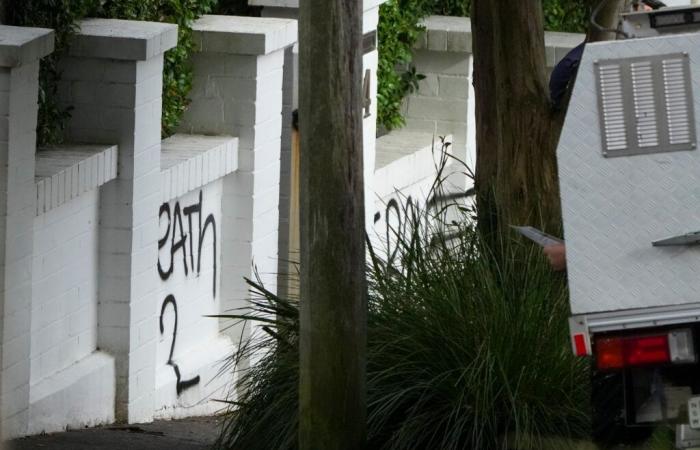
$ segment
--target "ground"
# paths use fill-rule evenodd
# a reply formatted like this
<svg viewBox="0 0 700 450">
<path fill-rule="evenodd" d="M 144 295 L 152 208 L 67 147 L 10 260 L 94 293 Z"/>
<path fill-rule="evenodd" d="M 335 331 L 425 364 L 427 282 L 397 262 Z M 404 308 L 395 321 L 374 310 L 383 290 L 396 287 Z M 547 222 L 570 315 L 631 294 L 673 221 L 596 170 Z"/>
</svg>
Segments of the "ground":
<svg viewBox="0 0 700 450">
<path fill-rule="evenodd" d="M 42 435 L 19 439 L 12 441 L 9 450 L 35 450 L 39 449 L 54 450 L 197 450 L 209 450 L 219 432 L 221 421 L 218 417 L 202 417 L 171 421 L 158 421 L 148 424 L 114 425 Z"/>
</svg>

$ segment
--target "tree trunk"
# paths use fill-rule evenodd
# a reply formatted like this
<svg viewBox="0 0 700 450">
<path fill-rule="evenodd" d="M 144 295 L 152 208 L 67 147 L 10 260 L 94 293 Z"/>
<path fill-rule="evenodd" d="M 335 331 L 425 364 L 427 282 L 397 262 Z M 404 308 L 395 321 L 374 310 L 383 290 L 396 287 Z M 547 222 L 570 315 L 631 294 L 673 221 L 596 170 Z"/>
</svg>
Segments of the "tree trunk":
<svg viewBox="0 0 700 450">
<path fill-rule="evenodd" d="M 301 450 L 357 450 L 365 447 L 366 432 L 365 367 L 366 337 L 366 301 L 362 143 L 362 54 L 362 2 L 355 0 L 301 0 L 299 25 L 300 71 L 299 115 L 301 142 L 301 268 L 300 395 L 300 419 L 299 442 Z"/>
<path fill-rule="evenodd" d="M 561 233 L 561 214 L 556 163 L 556 149 L 567 105 L 557 112 L 551 111 L 545 60 L 543 20 L 540 0 L 525 2 L 498 2 L 490 0 L 474 0 L 472 6 L 477 145 L 476 187 L 479 228 L 495 250 L 510 231 L 507 226 L 529 224 L 555 234 Z M 631 0 L 617 0 L 604 3 L 595 20 L 603 27 L 613 29 L 617 27 L 619 12 L 629 8 Z M 587 37 L 588 42 L 615 38 L 615 33 L 596 30 L 591 25 Z M 600 2 L 593 0 L 593 8 Z"/>
<path fill-rule="evenodd" d="M 611 29 L 617 29 L 619 14 L 621 11 L 629 9 L 632 0 L 609 0 L 601 8 L 599 13 L 596 18 L 596 22 L 604 28 Z M 602 31 L 590 25 L 587 34 L 587 42 L 593 42 L 609 40 L 614 40 L 616 37 L 616 33 L 607 31 Z M 592 6 L 595 8 L 596 4 Z"/>
<path fill-rule="evenodd" d="M 476 178 L 477 202 L 479 226 L 488 242 L 495 245 L 510 232 L 509 225 L 532 225 L 552 233 L 560 233 L 561 220 L 555 150 L 561 127 L 561 120 L 551 111 L 545 62 L 543 15 L 540 0 L 509 2 L 486 0 L 474 0 L 472 13 L 477 152 Z"/>
</svg>

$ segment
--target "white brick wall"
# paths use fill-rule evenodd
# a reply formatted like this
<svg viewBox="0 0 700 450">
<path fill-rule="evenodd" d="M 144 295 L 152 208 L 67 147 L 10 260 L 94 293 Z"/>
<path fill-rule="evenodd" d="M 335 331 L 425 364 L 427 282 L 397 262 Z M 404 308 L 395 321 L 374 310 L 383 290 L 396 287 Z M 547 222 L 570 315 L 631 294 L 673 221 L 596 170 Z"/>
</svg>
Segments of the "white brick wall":
<svg viewBox="0 0 700 450">
<path fill-rule="evenodd" d="M 31 339 L 31 383 L 34 384 L 80 360 L 97 349 L 97 293 L 99 196 L 97 191 L 92 191 L 34 219 L 33 277 Z"/>
<path fill-rule="evenodd" d="M 259 54 L 212 53 L 205 50 L 194 55 L 193 60 L 196 76 L 194 82 L 192 106 L 185 116 L 182 127 L 185 132 L 229 134 L 239 137 L 239 167 L 237 172 L 226 177 L 223 184 L 223 202 L 227 206 L 222 215 L 222 273 L 242 275 L 223 277 L 221 289 L 221 306 L 224 311 L 243 306 L 248 298 L 248 288 L 241 276 L 255 277 L 254 264 L 269 289 L 275 292 L 278 257 L 277 248 L 278 242 L 280 183 L 280 155 L 281 141 L 285 48 L 293 44 L 296 37 L 296 22 L 292 20 L 266 19 L 260 22 L 259 36 L 277 35 L 277 29 L 283 30 L 288 39 L 271 48 L 265 44 Z M 229 40 L 237 33 L 251 33 L 251 18 L 229 18 L 218 24 L 230 34 Z M 195 34 L 201 34 L 203 40 L 211 30 L 211 21 L 205 20 L 195 26 Z M 231 339 L 239 339 L 240 330 L 229 328 Z M 230 322 L 222 322 L 222 328 L 231 326 Z M 288 37 L 290 29 L 295 31 Z"/>
<path fill-rule="evenodd" d="M 29 371 L 31 288 L 33 234 L 32 230 L 33 212 L 35 205 L 31 187 L 34 183 L 34 152 L 36 136 L 35 131 L 37 109 L 38 61 L 11 69 L 9 73 L 2 74 L 3 82 L 10 90 L 6 107 L 8 114 L 0 130 L 1 140 L 7 142 L 5 149 L 8 167 L 5 189 L 6 195 L 5 211 L 2 215 L 5 222 L 4 287 L 2 374 L 2 399 L 4 436 L 22 434 L 27 428 L 29 409 Z"/>
<path fill-rule="evenodd" d="M 26 432 L 31 434 L 64 430 L 67 426 L 78 427 L 108 423 L 114 421 L 114 397 L 115 393 L 114 358 L 97 351 L 97 342 L 99 203 L 99 191 L 94 189 L 34 218 L 34 245 L 32 259 L 31 347 L 30 358 L 30 410 Z"/>
<path fill-rule="evenodd" d="M 59 63 L 62 75 L 58 93 L 61 104 L 72 109 L 67 128 L 67 140 L 95 145 L 78 149 L 50 149 L 35 156 L 38 57 L 46 41 L 26 49 L 34 58 L 21 54 L 19 67 L 3 68 L 6 43 L 0 42 L 0 310 L 0 403 L 5 437 L 125 420 L 131 422 L 213 413 L 221 407 L 207 399 L 223 397 L 230 388 L 231 376 L 219 376 L 219 362 L 236 351 L 217 320 L 206 317 L 243 304 L 249 293 L 242 277 L 254 275 L 254 262 L 268 287 L 274 291 L 277 265 L 280 167 L 285 49 L 294 43 L 297 22 L 217 17 L 210 25 L 224 21 L 225 35 L 201 40 L 202 47 L 244 53 L 198 54 L 194 59 L 196 73 L 192 107 L 182 127 L 190 131 L 226 134 L 220 137 L 175 136 L 161 153 L 160 129 L 163 52 L 175 43 L 176 29 L 173 25 L 103 20 L 82 21 L 73 45 Z M 220 46 L 245 34 L 253 46 Z M 172 273 L 159 274 L 158 262 L 168 265 L 174 256 Z M 203 151 L 194 142 L 217 142 Z M 200 246 L 200 218 L 203 226 L 210 220 Z M 169 210 L 172 221 L 166 225 L 163 210 Z M 286 114 L 291 112 L 291 98 L 286 96 Z M 174 366 L 181 374 L 179 389 Z"/>
<path fill-rule="evenodd" d="M 0 299 L 0 334 L 4 342 L 4 325 L 5 319 L 4 306 L 6 237 L 7 195 L 8 187 L 7 185 L 8 173 L 9 146 L 7 142 L 9 135 L 8 131 L 9 123 L 9 110 L 10 106 L 9 102 L 10 88 L 10 69 L 2 67 L 0 70 L 0 293 L 3 293 Z M 3 400 L 6 396 L 3 381 L 4 361 L 3 357 L 4 351 L 4 345 L 0 345 L 0 423 L 2 422 L 5 415 L 5 409 Z M 0 440 L 3 438 L 4 430 L 0 424 Z"/>
<path fill-rule="evenodd" d="M 468 108 L 468 68 L 471 55 L 465 52 L 455 52 L 424 50 L 415 50 L 413 61 L 417 72 L 427 77 L 420 82 L 418 91 L 407 98 L 403 108 L 407 130 L 434 133 L 438 136 L 453 135 L 456 156 L 463 159 L 466 154 L 467 124 Z"/>
<path fill-rule="evenodd" d="M 98 346 L 115 355 L 117 380 L 116 412 L 119 419 L 132 421 L 148 421 L 153 419 L 154 404 L 156 332 L 150 331 L 156 322 L 158 282 L 152 263 L 157 258 L 158 210 L 160 199 L 160 131 L 163 52 L 176 43 L 176 26 L 142 22 L 90 20 L 83 23 L 68 57 L 63 60 L 61 67 L 65 69 L 60 96 L 74 108 L 68 130 L 69 137 L 76 141 L 96 143 L 115 143 L 119 145 L 118 178 L 101 188 L 99 267 Z M 145 53 L 131 52 L 134 46 L 118 45 L 123 39 L 142 40 Z M 93 71 L 87 80 L 82 77 L 87 70 Z"/>
<path fill-rule="evenodd" d="M 143 322 L 152 323 L 156 308 L 152 294 L 156 290 L 157 279 L 152 267 L 139 265 L 140 261 L 155 260 L 157 248 L 155 239 L 142 239 L 140 235 L 157 236 L 156 213 L 160 198 L 159 181 L 161 86 L 162 54 L 152 62 L 66 58 L 63 66 L 93 66 L 102 63 L 102 81 L 84 82 L 77 71 L 75 80 L 66 73 L 63 79 L 74 108 L 69 128 L 69 136 L 75 140 L 119 144 L 119 178 L 103 187 L 102 192 L 99 286 L 100 297 L 99 318 L 99 345 L 117 357 L 117 417 L 132 420 L 149 420 L 152 416 L 152 391 L 144 377 L 155 379 L 154 362 L 135 358 L 139 351 L 155 351 L 155 337 L 141 341 L 134 333 Z M 135 382 L 139 376 L 143 379 L 141 386 Z M 141 362 L 143 367 L 131 363 L 136 361 Z"/>
<path fill-rule="evenodd" d="M 221 310 L 221 282 L 222 278 L 221 257 L 223 178 L 166 203 L 160 207 L 159 234 L 162 244 L 159 250 L 158 261 L 161 278 L 159 292 L 158 327 L 162 319 L 163 330 L 158 329 L 156 395 L 156 416 L 168 418 L 199 414 L 211 414 L 220 409 L 220 405 L 206 400 L 213 398 L 223 398 L 232 379 L 228 376 L 217 376 L 223 360 L 231 355 L 235 350 L 230 340 L 220 335 L 218 320 L 204 316 L 220 314 Z M 176 364 L 181 375 L 181 388 L 177 387 L 177 379 L 173 364 Z"/>
</svg>

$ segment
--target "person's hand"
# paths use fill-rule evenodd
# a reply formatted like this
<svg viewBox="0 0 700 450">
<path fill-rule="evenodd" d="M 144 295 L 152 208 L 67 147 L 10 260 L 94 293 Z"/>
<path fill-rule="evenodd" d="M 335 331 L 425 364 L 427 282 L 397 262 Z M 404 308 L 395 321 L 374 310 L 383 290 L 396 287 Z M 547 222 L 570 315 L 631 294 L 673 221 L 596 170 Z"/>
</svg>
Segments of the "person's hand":
<svg viewBox="0 0 700 450">
<path fill-rule="evenodd" d="M 560 244 L 555 244 L 544 247 L 543 251 L 545 255 L 548 258 L 550 265 L 554 271 L 564 271 L 566 268 L 566 247 L 564 243 Z"/>
</svg>

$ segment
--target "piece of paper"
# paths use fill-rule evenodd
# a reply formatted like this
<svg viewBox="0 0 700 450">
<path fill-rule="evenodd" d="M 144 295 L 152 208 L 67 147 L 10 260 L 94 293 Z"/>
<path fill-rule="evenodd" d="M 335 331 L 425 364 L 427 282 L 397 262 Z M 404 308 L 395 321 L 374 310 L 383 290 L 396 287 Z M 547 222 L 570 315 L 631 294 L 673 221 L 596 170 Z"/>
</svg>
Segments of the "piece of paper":
<svg viewBox="0 0 700 450">
<path fill-rule="evenodd" d="M 692 232 L 686 234 L 672 237 L 652 242 L 652 246 L 663 246 L 696 245 L 700 244 L 700 232 Z"/>
<path fill-rule="evenodd" d="M 525 237 L 531 240 L 541 246 L 544 247 L 552 245 L 563 244 L 564 242 L 563 240 L 545 233 L 540 230 L 530 226 L 511 226 L 511 227 Z"/>
</svg>

